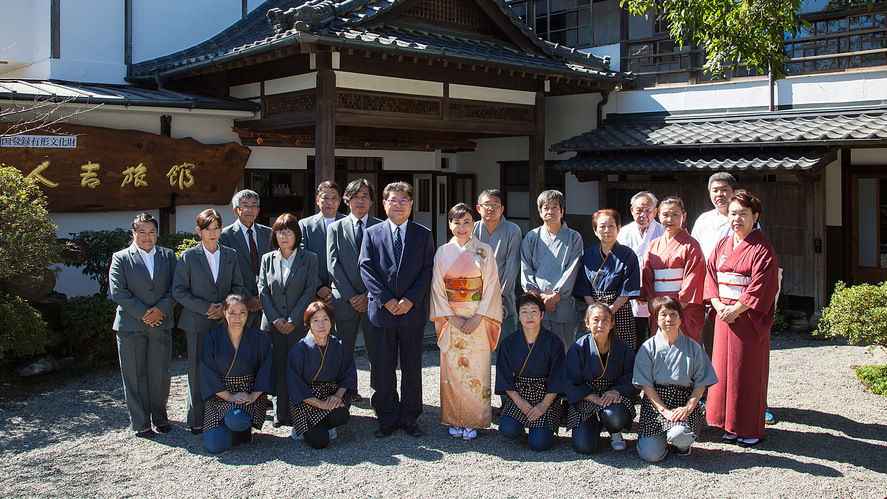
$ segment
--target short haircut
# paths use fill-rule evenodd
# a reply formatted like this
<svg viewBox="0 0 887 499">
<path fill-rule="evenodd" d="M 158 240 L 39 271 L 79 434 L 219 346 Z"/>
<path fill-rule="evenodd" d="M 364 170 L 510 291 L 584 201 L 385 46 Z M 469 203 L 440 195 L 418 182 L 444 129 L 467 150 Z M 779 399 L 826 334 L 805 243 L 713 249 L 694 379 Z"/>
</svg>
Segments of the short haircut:
<svg viewBox="0 0 887 499">
<path fill-rule="evenodd" d="M 139 225 L 143 223 L 153 223 L 155 230 L 159 230 L 159 225 L 157 221 L 151 214 L 143 212 L 136 215 L 133 220 L 131 225 L 133 231 L 137 230 Z"/>
<path fill-rule="evenodd" d="M 301 231 L 298 223 L 298 219 L 291 213 L 284 213 L 276 219 L 272 227 L 272 232 L 270 238 L 270 243 L 273 249 L 276 250 L 281 249 L 280 248 L 276 235 L 276 231 L 289 230 L 293 231 L 295 242 L 294 240 L 295 247 L 299 247 L 302 239 Z"/>
<path fill-rule="evenodd" d="M 448 223 L 452 222 L 459 219 L 463 218 L 466 214 L 471 216 L 472 220 L 475 220 L 474 213 L 472 209 L 468 205 L 464 203 L 458 203 L 450 209 L 448 213 L 447 218 Z"/>
<path fill-rule="evenodd" d="M 711 190 L 712 183 L 717 181 L 726 182 L 734 192 L 738 188 L 738 184 L 736 180 L 730 173 L 724 172 L 717 172 L 710 176 L 708 180 L 708 190 Z"/>
<path fill-rule="evenodd" d="M 534 290 L 531 290 L 517 297 L 516 302 L 516 307 L 519 311 L 522 306 L 529 305 L 534 305 L 538 307 L 540 312 L 544 314 L 545 308 L 544 300 L 541 297 L 538 291 Z"/>
<path fill-rule="evenodd" d="M 335 316 L 333 308 L 330 305 L 323 301 L 318 300 L 309 304 L 306 309 L 303 319 L 304 324 L 308 326 L 312 317 L 320 311 L 325 311 L 330 319 L 331 323 L 335 325 Z"/>
<path fill-rule="evenodd" d="M 658 317 L 661 310 L 672 310 L 677 312 L 681 320 L 683 320 L 683 312 L 681 304 L 676 298 L 669 296 L 661 296 L 653 299 L 650 305 L 650 311 L 655 321 L 658 321 Z"/>
<path fill-rule="evenodd" d="M 552 201 L 557 202 L 562 210 L 565 210 L 565 200 L 564 196 L 560 191 L 556 190 L 548 190 L 541 192 L 537 199 L 537 209 L 541 211 L 544 205 Z"/>
<path fill-rule="evenodd" d="M 682 212 L 686 212 L 683 201 L 679 197 L 675 196 L 668 196 L 659 203 L 660 211 L 663 205 L 675 205 L 679 207 Z"/>
<path fill-rule="evenodd" d="M 240 201 L 247 198 L 255 198 L 257 203 L 260 204 L 260 197 L 258 193 L 252 190 L 248 189 L 244 189 L 235 193 L 231 200 L 232 208 L 238 208 L 240 205 Z"/>
<path fill-rule="evenodd" d="M 374 186 L 366 178 L 361 178 L 352 181 L 347 185 L 343 195 L 343 199 L 346 204 L 350 202 L 351 198 L 357 194 L 361 188 L 367 187 L 369 196 L 371 202 L 375 202 L 375 193 Z"/>
<path fill-rule="evenodd" d="M 340 185 L 334 181 L 328 181 L 324 181 L 320 183 L 317 187 L 316 192 L 316 197 L 321 197 L 323 189 L 334 189 L 339 197 L 341 198 L 342 194 L 342 190 Z"/>
<path fill-rule="evenodd" d="M 736 190 L 729 200 L 729 204 L 735 202 L 744 207 L 751 209 L 752 213 L 759 215 L 762 211 L 762 206 L 759 199 L 744 189 Z"/>
<path fill-rule="evenodd" d="M 608 337 L 611 341 L 618 337 L 618 332 L 616 328 L 616 323 L 615 316 L 608 305 L 599 301 L 590 303 L 586 311 L 584 321 L 587 325 L 594 310 L 601 310 L 605 312 L 605 315 L 609 316 L 610 322 L 612 326 L 608 334 Z"/>
<path fill-rule="evenodd" d="M 401 181 L 398 181 L 387 184 L 383 191 L 383 199 L 387 200 L 390 193 L 395 192 L 400 192 L 407 196 L 411 201 L 413 198 L 413 192 L 412 187 L 409 183 Z"/>
<path fill-rule="evenodd" d="M 640 191 L 632 196 L 630 200 L 630 207 L 634 207 L 637 201 L 642 198 L 646 198 L 650 200 L 654 206 L 658 206 L 658 200 L 655 195 L 648 191 Z"/>
<path fill-rule="evenodd" d="M 227 296 L 223 302 L 223 311 L 227 311 L 230 306 L 236 303 L 240 303 L 247 307 L 248 300 L 246 296 L 240 293 L 232 293 Z"/>
<path fill-rule="evenodd" d="M 221 214 L 217 210 L 213 209 L 208 209 L 199 213 L 196 219 L 197 226 L 200 230 L 204 230 L 210 227 L 213 221 L 217 221 L 220 228 L 224 226 L 223 225 Z"/>
<path fill-rule="evenodd" d="M 599 210 L 593 214 L 592 219 L 592 228 L 595 229 L 597 228 L 598 220 L 601 216 L 608 216 L 614 219 L 616 226 L 621 228 L 621 217 L 617 211 L 613 209 L 608 208 Z"/>
<path fill-rule="evenodd" d="M 487 189 L 479 194 L 477 204 L 482 204 L 484 197 L 496 197 L 500 203 L 504 205 L 504 197 L 501 191 L 497 189 Z"/>
</svg>

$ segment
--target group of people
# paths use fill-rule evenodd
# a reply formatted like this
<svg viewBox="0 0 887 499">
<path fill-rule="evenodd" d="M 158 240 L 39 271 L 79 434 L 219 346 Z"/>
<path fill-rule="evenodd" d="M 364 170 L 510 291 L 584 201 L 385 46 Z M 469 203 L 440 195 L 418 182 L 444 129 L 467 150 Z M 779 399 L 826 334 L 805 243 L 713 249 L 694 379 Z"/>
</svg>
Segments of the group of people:
<svg viewBox="0 0 887 499">
<path fill-rule="evenodd" d="M 259 194 L 240 190 L 231 201 L 237 221 L 224 228 L 219 212 L 207 209 L 196 218 L 200 244 L 184 252 L 177 263 L 171 251 L 156 246 L 157 221 L 143 213 L 132 220 L 133 245 L 115 254 L 110 271 L 111 295 L 119 305 L 115 322 L 127 406 L 136 436 L 149 438 L 172 429 L 166 416 L 174 303 L 184 306 L 177 326 L 186 332 L 188 347 L 188 424 L 193 434 L 203 433 L 207 451 L 217 453 L 251 440 L 251 428 L 261 429 L 270 398 L 274 426 L 292 425 L 292 437 L 323 449 L 348 420 L 350 404 L 360 398 L 353 354 L 359 332 L 363 331 L 370 368 L 371 404 L 379 421 L 374 437 L 385 438 L 400 429 L 412 437 L 422 437 L 422 352 L 425 324 L 434 322 L 440 354 L 441 419 L 453 437 L 470 440 L 492 423 L 492 393 L 502 396 L 500 434 L 515 440 L 526 436 L 531 449 L 547 450 L 561 425 L 571 429 L 573 448 L 584 455 L 594 451 L 605 428 L 613 450 L 626 450 L 622 431 L 633 427 L 637 395 L 642 392 L 637 451 L 647 461 L 663 460 L 671 443 L 679 454 L 688 454 L 703 421 L 724 429 L 724 440 L 751 447 L 763 439 L 770 333 L 778 290 L 776 254 L 759 231 L 760 201 L 738 187 L 730 174 L 714 174 L 708 184 L 715 209 L 698 218 L 691 236 L 684 227 L 686 215 L 681 199 L 671 196 L 658 203 L 653 193 L 639 192 L 630 201 L 634 222 L 622 228 L 619 213 L 609 208 L 594 213 L 591 224 L 600 244 L 584 249 L 581 235 L 564 222 L 565 198 L 558 190 L 544 191 L 536 201 L 543 224 L 522 238 L 519 226 L 504 219 L 504 196 L 494 188 L 481 193 L 476 207 L 481 219 L 463 202 L 451 208 L 446 219 L 453 238 L 436 250 L 430 230 L 410 220 L 413 203 L 412 187 L 404 182 L 389 183 L 381 194 L 386 221 L 368 215 L 376 197 L 373 185 L 363 178 L 350 182 L 342 195 L 336 182 L 321 182 L 315 194 L 320 213 L 301 220 L 286 212 L 270 228 L 257 223 Z M 497 355 L 495 386 L 491 379 L 491 353 Z M 350 210 L 347 217 L 338 211 L 342 199 Z M 713 334 L 704 333 L 706 321 L 713 325 Z"/>
</svg>

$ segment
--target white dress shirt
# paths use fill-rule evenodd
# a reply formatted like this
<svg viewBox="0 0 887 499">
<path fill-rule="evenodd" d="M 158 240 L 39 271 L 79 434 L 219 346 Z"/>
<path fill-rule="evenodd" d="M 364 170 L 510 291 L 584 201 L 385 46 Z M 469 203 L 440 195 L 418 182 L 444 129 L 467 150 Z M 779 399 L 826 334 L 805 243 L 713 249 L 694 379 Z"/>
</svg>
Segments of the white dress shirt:
<svg viewBox="0 0 887 499">
<path fill-rule="evenodd" d="M 203 251 L 207 259 L 213 278 L 214 283 L 217 282 L 219 271 L 221 250 L 217 246 L 217 250 L 212 254 L 204 245 L 203 247 Z"/>
<path fill-rule="evenodd" d="M 153 280 L 154 276 L 154 257 L 156 253 L 156 247 L 152 247 L 152 249 L 150 252 L 146 252 L 137 246 L 137 249 L 141 258 L 148 270 L 151 279 Z"/>
</svg>

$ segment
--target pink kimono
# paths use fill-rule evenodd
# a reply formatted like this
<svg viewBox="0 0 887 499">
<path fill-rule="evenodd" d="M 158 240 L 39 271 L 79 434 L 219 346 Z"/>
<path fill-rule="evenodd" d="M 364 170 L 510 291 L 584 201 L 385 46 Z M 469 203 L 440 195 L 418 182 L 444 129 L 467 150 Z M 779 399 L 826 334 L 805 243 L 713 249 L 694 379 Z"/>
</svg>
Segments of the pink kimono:
<svg viewBox="0 0 887 499">
<path fill-rule="evenodd" d="M 641 265 L 642 270 L 641 297 L 647 300 L 649 306 L 654 298 L 660 296 L 671 296 L 688 305 L 683 310 L 683 317 L 680 329 L 685 335 L 699 343 L 704 320 L 703 294 L 705 273 L 705 260 L 699 243 L 691 237 L 686 229 L 682 229 L 669 242 L 667 232 L 651 243 Z M 658 328 L 656 318 L 650 315 L 650 330 L 654 335 Z"/>
<path fill-rule="evenodd" d="M 486 428 L 491 425 L 491 368 L 490 355 L 497 343 L 503 311 L 498 273 L 494 254 L 490 246 L 472 237 L 463 249 L 453 239 L 439 248 L 435 256 L 431 292 L 431 319 L 435 324 L 441 356 L 440 364 L 441 380 L 441 419 L 444 424 L 455 427 Z M 447 321 L 447 317 L 453 315 L 467 319 L 479 314 L 485 318 L 471 334 L 464 334 Z"/>
</svg>

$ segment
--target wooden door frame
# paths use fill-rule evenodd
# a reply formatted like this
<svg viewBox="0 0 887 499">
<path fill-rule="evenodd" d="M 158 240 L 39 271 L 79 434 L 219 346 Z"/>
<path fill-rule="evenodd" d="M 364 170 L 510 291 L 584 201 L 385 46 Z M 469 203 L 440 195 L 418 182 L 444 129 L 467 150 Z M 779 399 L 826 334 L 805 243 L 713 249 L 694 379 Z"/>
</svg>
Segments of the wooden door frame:
<svg viewBox="0 0 887 499">
<path fill-rule="evenodd" d="M 873 166 L 868 166 L 863 168 L 855 167 L 850 170 L 849 181 L 850 198 L 846 201 L 850 206 L 845 205 L 852 221 L 849 242 L 850 251 L 848 260 L 850 267 L 850 274 L 853 284 L 860 284 L 868 281 L 862 278 L 862 269 L 875 269 L 864 271 L 877 277 L 878 282 L 887 281 L 887 269 L 881 269 L 877 267 L 860 267 L 859 262 L 859 224 L 858 201 L 858 182 L 861 178 L 870 179 L 887 180 L 887 174 L 883 167 Z M 882 205 L 879 191 L 878 206 Z M 880 245 L 880 222 L 879 225 L 878 239 Z M 880 248 L 878 253 L 880 262 Z"/>
</svg>

